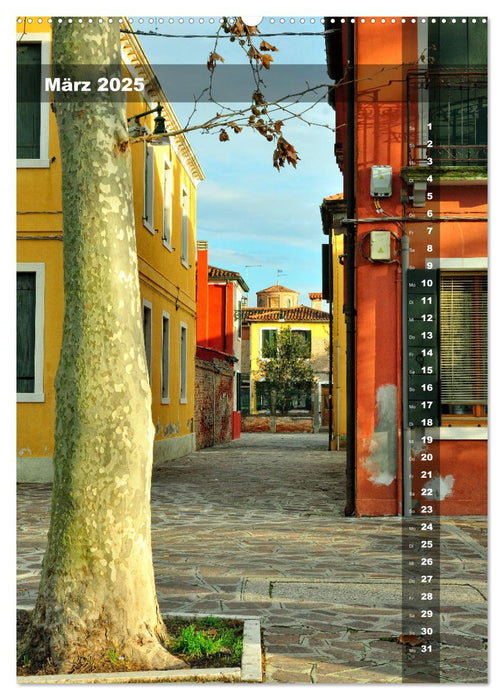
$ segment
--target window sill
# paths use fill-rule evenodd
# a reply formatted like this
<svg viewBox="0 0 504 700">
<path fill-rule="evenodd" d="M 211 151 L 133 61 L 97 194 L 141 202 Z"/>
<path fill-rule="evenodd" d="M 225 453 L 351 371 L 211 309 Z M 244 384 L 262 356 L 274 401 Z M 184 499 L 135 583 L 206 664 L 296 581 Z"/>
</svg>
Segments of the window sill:
<svg viewBox="0 0 504 700">
<path fill-rule="evenodd" d="M 182 258 L 181 259 L 181 263 L 186 269 L 190 269 L 191 266 L 189 264 L 186 259 Z"/>
<path fill-rule="evenodd" d="M 187 398 L 180 398 L 180 404 L 186 405 L 188 402 Z"/>
<path fill-rule="evenodd" d="M 162 397 L 161 400 L 161 404 L 164 405 L 169 405 L 171 403 L 171 399 L 166 397 Z"/>
<path fill-rule="evenodd" d="M 486 426 L 482 427 L 478 426 L 447 426 L 445 427 L 437 427 L 426 430 L 426 435 L 436 440 L 488 440 L 488 429 Z"/>
<path fill-rule="evenodd" d="M 45 393 L 17 393 L 17 403 L 41 403 L 45 402 Z"/>
<path fill-rule="evenodd" d="M 43 158 L 41 159 L 17 159 L 16 164 L 17 168 L 50 168 L 50 163 L 49 159 Z"/>
<path fill-rule="evenodd" d="M 143 219 L 143 224 L 144 228 L 148 230 L 152 235 L 155 235 L 155 230 L 152 225 L 145 221 L 145 219 Z"/>
</svg>

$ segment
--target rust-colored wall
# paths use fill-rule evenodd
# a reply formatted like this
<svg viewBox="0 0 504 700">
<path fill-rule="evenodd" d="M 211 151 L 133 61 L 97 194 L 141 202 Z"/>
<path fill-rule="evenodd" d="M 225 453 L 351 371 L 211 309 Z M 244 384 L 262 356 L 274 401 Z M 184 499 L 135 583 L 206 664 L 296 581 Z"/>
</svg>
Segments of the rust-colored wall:
<svg viewBox="0 0 504 700">
<path fill-rule="evenodd" d="M 402 408 L 401 267 L 399 254 L 391 265 L 369 261 L 369 232 L 374 229 L 390 230 L 399 240 L 403 232 L 400 226 L 392 222 L 358 223 L 356 259 L 356 490 L 358 515 L 397 515 L 402 511 Z M 404 65 L 412 66 L 417 59 L 417 30 L 415 24 L 400 25 L 400 18 L 396 24 L 356 24 L 357 97 L 355 107 L 356 215 L 358 219 L 379 217 L 370 190 L 371 166 L 387 164 L 393 167 L 393 195 L 379 201 L 387 217 L 412 216 L 405 226 L 408 232 L 420 230 L 413 217 L 425 215 L 425 210 L 402 207 L 401 192 L 405 185 L 401 177 L 401 168 L 407 165 L 407 133 Z M 449 440 L 438 440 L 435 451 L 439 456 L 437 468 L 445 494 L 439 505 L 441 512 L 448 514 L 480 514 L 486 512 L 486 472 L 487 446 L 484 440 Z M 486 223 L 458 222 L 439 223 L 439 242 L 433 254 L 434 258 L 486 258 Z M 435 185 L 435 211 L 460 216 L 486 215 L 487 194 L 485 185 L 467 183 Z M 347 123 L 343 86 L 336 90 L 337 124 Z M 343 170 L 347 163 L 346 129 L 337 130 L 336 142 L 342 142 Z M 411 253 L 410 265 L 425 267 L 425 245 L 420 256 L 418 248 Z M 410 239 L 413 249 L 416 241 L 414 233 Z"/>
</svg>

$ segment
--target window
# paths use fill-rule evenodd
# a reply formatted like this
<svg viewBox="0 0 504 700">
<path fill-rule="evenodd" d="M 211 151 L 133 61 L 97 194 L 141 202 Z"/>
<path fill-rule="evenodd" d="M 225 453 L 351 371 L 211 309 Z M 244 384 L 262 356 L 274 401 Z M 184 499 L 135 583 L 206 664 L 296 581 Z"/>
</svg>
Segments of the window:
<svg viewBox="0 0 504 700">
<path fill-rule="evenodd" d="M 43 402 L 45 399 L 43 391 L 43 344 L 44 322 L 44 300 L 45 268 L 43 263 L 22 263 L 18 265 L 17 280 L 17 400 L 21 402 Z"/>
<path fill-rule="evenodd" d="M 169 403 L 170 399 L 169 388 L 169 381 L 170 375 L 169 371 L 170 353 L 170 315 L 163 311 L 162 322 L 162 350 L 161 387 L 161 403 Z"/>
<path fill-rule="evenodd" d="M 147 367 L 149 375 L 149 379 L 151 380 L 152 352 L 152 304 L 145 300 L 143 300 L 142 307 L 144 342 Z"/>
<path fill-rule="evenodd" d="M 237 409 L 244 415 L 250 415 L 250 374 L 246 373 L 237 373 L 236 377 L 237 385 Z"/>
<path fill-rule="evenodd" d="M 296 335 L 301 338 L 304 342 L 306 350 L 307 357 L 311 356 L 311 331 L 307 330 L 293 329 L 292 332 L 293 335 Z"/>
<path fill-rule="evenodd" d="M 170 163 L 166 159 L 164 163 L 163 180 L 163 243 L 167 248 L 171 248 L 172 211 L 172 171 Z"/>
<path fill-rule="evenodd" d="M 432 125 L 430 136 L 433 142 L 432 155 L 437 164 L 458 165 L 486 165 L 487 152 L 487 27 L 482 21 L 462 23 L 458 22 L 429 23 L 428 32 L 429 58 L 431 62 L 428 73 L 429 121 Z"/>
<path fill-rule="evenodd" d="M 276 346 L 277 329 L 261 329 L 261 357 L 268 357 L 274 350 Z"/>
<path fill-rule="evenodd" d="M 238 339 L 242 339 L 242 301 L 241 298 L 238 302 L 237 317 L 238 315 L 237 322 L 237 335 Z"/>
<path fill-rule="evenodd" d="M 146 143 L 144 145 L 144 204 L 143 219 L 145 227 L 152 233 L 154 233 L 154 152 L 153 148 L 150 144 Z"/>
<path fill-rule="evenodd" d="M 259 411 L 269 410 L 271 407 L 271 396 L 270 385 L 268 381 L 259 381 L 255 383 L 256 403 L 256 410 Z"/>
<path fill-rule="evenodd" d="M 181 202 L 182 216 L 181 243 L 181 262 L 187 266 L 189 262 L 188 258 L 189 240 L 189 224 L 188 220 L 189 216 L 189 199 L 187 190 L 183 189 L 182 192 Z"/>
<path fill-rule="evenodd" d="M 47 67 L 49 63 L 49 35 L 44 33 L 29 34 L 29 41 L 25 39 L 26 35 L 18 38 L 17 49 L 16 109 L 17 113 L 17 166 L 22 168 L 31 167 L 49 167 L 48 150 L 49 100 L 42 100 L 43 74 L 47 73 Z"/>
<path fill-rule="evenodd" d="M 442 424 L 465 423 L 473 425 L 486 425 L 487 418 L 487 274 L 442 273 L 440 284 L 440 360 Z"/>
<path fill-rule="evenodd" d="M 39 159 L 40 155 L 40 114 L 41 91 L 41 43 L 22 43 L 17 45 L 17 158 Z"/>
<path fill-rule="evenodd" d="M 181 322 L 180 349 L 180 403 L 187 403 L 187 325 Z"/>
</svg>

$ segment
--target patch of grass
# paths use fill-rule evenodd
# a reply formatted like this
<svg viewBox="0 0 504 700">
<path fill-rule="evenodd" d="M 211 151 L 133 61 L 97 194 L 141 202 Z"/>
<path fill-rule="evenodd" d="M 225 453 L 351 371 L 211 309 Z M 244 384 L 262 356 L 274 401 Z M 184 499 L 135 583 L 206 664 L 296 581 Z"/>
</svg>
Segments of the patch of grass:
<svg viewBox="0 0 504 700">
<path fill-rule="evenodd" d="M 172 640 L 168 646 L 170 652 L 183 659 L 191 666 L 209 667 L 235 666 L 240 664 L 243 646 L 243 625 L 240 621 L 227 620 L 210 616 L 190 621 L 186 619 L 177 619 L 165 621 Z"/>
<path fill-rule="evenodd" d="M 211 668 L 240 666 L 243 644 L 243 622 L 209 616 L 204 618 L 194 618 L 189 620 L 184 618 L 164 618 L 170 641 L 166 646 L 171 653 L 183 659 L 190 667 Z M 109 649 L 103 658 L 83 659 L 73 673 L 90 673 L 145 670 L 139 664 L 134 664 L 114 649 Z M 49 658 L 44 664 L 34 664 L 27 655 L 21 655 L 17 662 L 17 675 L 52 675 L 57 672 Z M 22 638 L 27 629 L 32 612 L 19 610 L 17 616 L 17 632 L 18 640 Z"/>
</svg>

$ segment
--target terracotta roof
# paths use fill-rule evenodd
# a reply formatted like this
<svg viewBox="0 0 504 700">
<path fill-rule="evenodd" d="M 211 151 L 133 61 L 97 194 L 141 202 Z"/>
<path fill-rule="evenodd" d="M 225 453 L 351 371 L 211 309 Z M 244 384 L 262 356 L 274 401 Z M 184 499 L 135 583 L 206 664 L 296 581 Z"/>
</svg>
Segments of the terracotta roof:
<svg viewBox="0 0 504 700">
<path fill-rule="evenodd" d="M 344 200 L 344 195 L 343 193 L 339 193 L 324 198 L 324 202 L 325 201 Z"/>
<path fill-rule="evenodd" d="M 322 292 L 310 292 L 309 294 L 309 298 L 313 300 L 320 300 L 324 297 L 322 297 Z"/>
<path fill-rule="evenodd" d="M 297 293 L 296 291 L 285 287 L 281 285 L 278 284 L 259 291 L 257 294 L 260 294 L 264 292 L 284 292 Z"/>
<path fill-rule="evenodd" d="M 242 322 L 284 321 L 289 322 L 292 321 L 310 321 L 329 322 L 330 318 L 330 314 L 326 312 L 306 306 L 301 305 L 295 307 L 283 308 L 246 307 L 242 309 Z"/>
<path fill-rule="evenodd" d="M 208 268 L 208 280 L 236 280 L 242 287 L 245 291 L 249 291 L 248 287 L 241 276 L 238 272 L 231 271 L 209 265 Z"/>
</svg>

